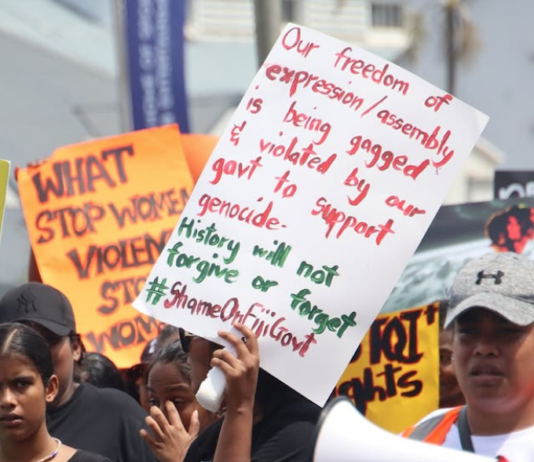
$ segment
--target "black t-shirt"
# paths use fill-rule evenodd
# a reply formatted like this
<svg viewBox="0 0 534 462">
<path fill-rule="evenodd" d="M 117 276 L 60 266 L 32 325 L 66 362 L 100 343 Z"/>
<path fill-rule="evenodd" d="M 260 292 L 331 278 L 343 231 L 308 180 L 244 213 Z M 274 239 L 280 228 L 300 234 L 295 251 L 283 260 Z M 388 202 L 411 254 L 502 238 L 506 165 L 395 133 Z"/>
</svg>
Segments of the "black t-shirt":
<svg viewBox="0 0 534 462">
<path fill-rule="evenodd" d="M 312 451 L 315 428 L 321 409 L 317 406 L 309 402 L 298 402 L 281 409 L 277 409 L 253 426 L 252 437 L 251 462 L 309 462 Z M 218 422 L 202 432 L 192 444 L 183 462 L 212 462 L 214 457 L 222 422 Z"/>
<path fill-rule="evenodd" d="M 69 401 L 56 408 L 47 410 L 47 426 L 51 436 L 58 438 L 65 444 L 74 448 L 91 452 L 105 457 L 114 462 L 156 462 L 157 460 L 140 436 L 138 431 L 145 426 L 144 420 L 147 414 L 134 399 L 123 392 L 113 389 L 101 389 L 87 383 L 82 383 L 78 387 Z"/>
<path fill-rule="evenodd" d="M 109 459 L 103 456 L 89 452 L 81 450 L 77 450 L 76 453 L 66 462 L 111 462 Z"/>
</svg>

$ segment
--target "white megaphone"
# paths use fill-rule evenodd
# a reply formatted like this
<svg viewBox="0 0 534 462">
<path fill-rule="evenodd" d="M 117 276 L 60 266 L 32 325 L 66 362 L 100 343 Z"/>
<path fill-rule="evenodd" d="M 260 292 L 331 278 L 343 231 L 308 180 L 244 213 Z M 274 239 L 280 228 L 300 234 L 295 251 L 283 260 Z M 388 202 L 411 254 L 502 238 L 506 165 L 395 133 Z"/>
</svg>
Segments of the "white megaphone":
<svg viewBox="0 0 534 462">
<path fill-rule="evenodd" d="M 316 428 L 312 462 L 453 462 L 494 462 L 498 459 L 493 459 L 467 452 L 444 448 L 436 445 L 403 438 L 388 432 L 370 422 L 356 409 L 348 398 L 340 397 L 329 403 L 322 412 Z"/>
</svg>

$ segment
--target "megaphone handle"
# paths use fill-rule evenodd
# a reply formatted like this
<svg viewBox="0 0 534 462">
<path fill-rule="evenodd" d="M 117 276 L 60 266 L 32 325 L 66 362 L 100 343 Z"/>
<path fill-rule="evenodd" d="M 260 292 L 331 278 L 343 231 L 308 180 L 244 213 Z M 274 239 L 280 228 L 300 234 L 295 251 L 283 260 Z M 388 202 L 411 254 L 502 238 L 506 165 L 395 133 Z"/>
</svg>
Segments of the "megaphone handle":
<svg viewBox="0 0 534 462">
<path fill-rule="evenodd" d="M 211 412 L 215 412 L 219 411 L 223 398 L 226 385 L 226 378 L 223 372 L 218 367 L 212 367 L 209 372 L 205 380 L 201 384 L 196 396 L 198 403 L 205 409 Z M 227 347 L 227 350 L 231 352 L 235 356 L 237 351 L 232 347 Z"/>
</svg>

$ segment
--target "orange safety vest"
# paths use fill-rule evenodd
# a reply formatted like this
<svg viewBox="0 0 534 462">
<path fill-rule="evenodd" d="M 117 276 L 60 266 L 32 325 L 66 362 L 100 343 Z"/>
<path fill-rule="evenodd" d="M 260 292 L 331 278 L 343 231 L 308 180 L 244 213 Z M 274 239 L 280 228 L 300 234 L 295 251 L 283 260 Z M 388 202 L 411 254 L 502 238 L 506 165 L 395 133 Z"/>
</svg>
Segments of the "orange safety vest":
<svg viewBox="0 0 534 462">
<path fill-rule="evenodd" d="M 462 407 L 460 406 L 439 415 L 429 419 L 404 431 L 401 436 L 438 445 L 442 445 L 448 433 L 452 426 L 457 421 L 459 413 Z"/>
<path fill-rule="evenodd" d="M 462 406 L 459 406 L 450 410 L 443 414 L 436 416 L 425 421 L 418 425 L 411 427 L 404 431 L 401 435 L 403 437 L 438 445 L 442 445 L 449 431 L 458 419 L 459 414 Z M 508 462 L 506 458 L 502 456 L 498 456 L 496 460 L 498 462 Z"/>
</svg>

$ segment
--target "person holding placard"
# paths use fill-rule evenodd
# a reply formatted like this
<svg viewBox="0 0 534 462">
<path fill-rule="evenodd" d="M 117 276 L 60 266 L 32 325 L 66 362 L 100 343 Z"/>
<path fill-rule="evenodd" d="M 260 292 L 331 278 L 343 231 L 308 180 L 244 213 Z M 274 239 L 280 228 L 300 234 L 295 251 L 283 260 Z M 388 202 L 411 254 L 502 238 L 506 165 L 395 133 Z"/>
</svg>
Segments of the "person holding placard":
<svg viewBox="0 0 534 462">
<path fill-rule="evenodd" d="M 320 413 L 320 408 L 306 399 L 259 367 L 259 351 L 257 338 L 249 328 L 239 324 L 235 324 L 243 339 L 227 332 L 219 332 L 220 336 L 235 348 L 237 356 L 233 356 L 229 351 L 208 340 L 182 332 L 181 341 L 184 351 L 188 351 L 193 391 L 197 391 L 211 367 L 219 367 L 226 375 L 226 387 L 223 405 L 225 417 L 205 430 L 195 439 L 194 430 L 187 431 L 183 423 L 160 418 L 153 439 L 153 444 L 159 443 L 162 450 L 174 445 L 173 457 L 166 459 L 160 458 L 160 462 L 221 462 L 225 461 L 240 462 L 307 462 L 311 451 L 315 425 Z"/>
<path fill-rule="evenodd" d="M 523 256 L 512 253 L 496 253 L 469 261 L 456 276 L 451 290 L 450 303 L 445 326 L 453 325 L 453 360 L 459 383 L 466 399 L 466 406 L 436 411 L 415 426 L 404 432 L 403 436 L 436 444 L 455 449 L 460 449 L 491 457 L 503 456 L 513 462 L 530 462 L 534 450 L 534 261 Z"/>
</svg>

